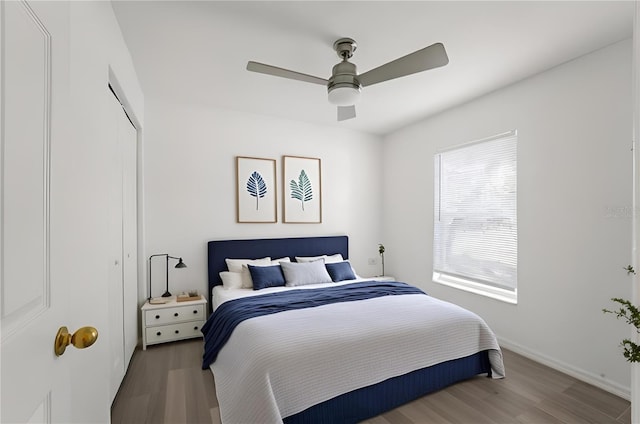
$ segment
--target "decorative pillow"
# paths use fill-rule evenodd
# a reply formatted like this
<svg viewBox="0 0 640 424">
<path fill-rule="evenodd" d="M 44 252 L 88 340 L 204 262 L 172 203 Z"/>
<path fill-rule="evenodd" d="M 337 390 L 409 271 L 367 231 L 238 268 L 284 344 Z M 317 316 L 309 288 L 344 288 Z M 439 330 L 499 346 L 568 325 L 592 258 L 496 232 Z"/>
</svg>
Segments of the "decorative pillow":
<svg viewBox="0 0 640 424">
<path fill-rule="evenodd" d="M 225 261 L 227 265 L 228 271 L 240 273 L 242 270 L 242 265 L 250 264 L 255 265 L 271 265 L 271 258 L 269 257 L 259 259 L 230 259 L 228 257 Z"/>
<path fill-rule="evenodd" d="M 250 271 L 248 267 L 250 264 L 243 264 L 241 273 L 242 283 L 242 288 L 247 289 L 253 289 L 253 282 L 252 277 Z M 266 264 L 261 263 L 259 264 L 251 265 L 257 267 L 265 267 L 272 266 L 270 262 Z"/>
<path fill-rule="evenodd" d="M 347 280 L 353 280 L 357 278 L 352 268 L 350 263 L 347 261 L 342 261 L 344 262 L 328 263 L 325 265 L 328 272 L 333 282 L 337 282 Z"/>
<path fill-rule="evenodd" d="M 280 265 L 268 266 L 261 266 L 247 265 L 252 279 L 254 291 L 270 287 L 285 286 L 285 279 Z"/>
<path fill-rule="evenodd" d="M 226 289 L 238 289 L 242 288 L 242 282 L 241 273 L 225 271 L 219 273 L 223 283 L 223 287 Z"/>
<path fill-rule="evenodd" d="M 327 271 L 323 260 L 315 260 L 317 261 L 303 263 L 289 262 L 291 263 L 283 262 L 280 265 L 286 281 L 286 286 L 298 286 L 323 283 L 331 283 L 332 281 L 330 276 Z"/>
<path fill-rule="evenodd" d="M 329 255 L 324 255 L 312 257 L 301 257 L 295 256 L 296 262 L 303 263 L 309 262 L 316 261 L 323 258 L 325 263 L 333 263 L 345 261 L 341 254 L 337 253 L 339 254 Z"/>
</svg>

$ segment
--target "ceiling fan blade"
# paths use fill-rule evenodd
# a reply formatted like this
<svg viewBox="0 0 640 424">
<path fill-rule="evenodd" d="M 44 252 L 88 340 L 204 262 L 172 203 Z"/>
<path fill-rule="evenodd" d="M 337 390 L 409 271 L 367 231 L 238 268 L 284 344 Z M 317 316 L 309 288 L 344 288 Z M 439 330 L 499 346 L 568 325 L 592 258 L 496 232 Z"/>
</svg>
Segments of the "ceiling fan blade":
<svg viewBox="0 0 640 424">
<path fill-rule="evenodd" d="M 429 46 L 368 71 L 358 76 L 359 81 L 363 86 L 367 86 L 420 72 L 446 65 L 449 61 L 446 51 L 442 43 L 436 43 Z"/>
<path fill-rule="evenodd" d="M 249 61 L 246 68 L 249 71 L 261 73 L 280 77 L 318 84 L 326 86 L 328 84 L 328 80 L 313 76 L 289 70 L 269 65 L 251 61 Z"/>
<path fill-rule="evenodd" d="M 352 106 L 338 106 L 337 109 L 337 119 L 338 121 L 342 121 L 354 118 L 356 117 L 355 105 L 350 105 Z"/>
</svg>

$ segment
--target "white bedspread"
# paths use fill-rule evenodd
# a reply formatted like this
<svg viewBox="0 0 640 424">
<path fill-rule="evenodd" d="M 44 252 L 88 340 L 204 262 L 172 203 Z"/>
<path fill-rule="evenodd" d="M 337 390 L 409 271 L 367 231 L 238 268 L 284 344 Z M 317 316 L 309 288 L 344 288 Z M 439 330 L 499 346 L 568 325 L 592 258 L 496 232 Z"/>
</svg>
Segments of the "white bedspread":
<svg viewBox="0 0 640 424">
<path fill-rule="evenodd" d="M 349 302 L 345 302 L 279 313 L 250 319 L 239 324 L 211 367 L 214 376 L 222 423 L 278 423 L 285 417 L 303 411 L 309 407 L 350 391 L 449 360 L 462 358 L 488 349 L 494 379 L 505 376 L 501 352 L 493 333 L 482 319 L 473 313 L 455 305 L 424 295 L 399 295 Z"/>
</svg>

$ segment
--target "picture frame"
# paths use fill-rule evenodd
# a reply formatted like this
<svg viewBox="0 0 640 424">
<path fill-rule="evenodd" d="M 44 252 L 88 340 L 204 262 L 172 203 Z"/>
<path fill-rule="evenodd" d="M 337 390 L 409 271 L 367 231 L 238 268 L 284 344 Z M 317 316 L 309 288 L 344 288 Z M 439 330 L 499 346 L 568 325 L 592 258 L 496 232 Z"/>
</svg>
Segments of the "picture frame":
<svg viewBox="0 0 640 424">
<path fill-rule="evenodd" d="M 237 223 L 277 223 L 277 212 L 276 159 L 236 156 L 236 189 Z"/>
<path fill-rule="evenodd" d="M 283 223 L 322 223 L 322 188 L 321 159 L 317 158 L 294 156 L 283 156 Z"/>
</svg>

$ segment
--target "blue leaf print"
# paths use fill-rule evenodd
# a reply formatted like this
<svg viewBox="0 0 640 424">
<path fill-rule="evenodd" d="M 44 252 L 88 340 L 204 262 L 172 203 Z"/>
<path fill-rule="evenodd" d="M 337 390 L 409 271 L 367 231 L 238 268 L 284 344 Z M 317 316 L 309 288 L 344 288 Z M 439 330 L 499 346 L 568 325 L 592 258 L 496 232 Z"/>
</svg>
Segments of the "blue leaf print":
<svg viewBox="0 0 640 424">
<path fill-rule="evenodd" d="M 249 178 L 246 185 L 247 190 L 251 196 L 256 197 L 256 210 L 259 210 L 259 199 L 264 197 L 267 193 L 267 187 L 266 183 L 261 175 L 256 171 L 254 171 Z"/>
<path fill-rule="evenodd" d="M 290 182 L 291 198 L 301 201 L 301 207 L 304 212 L 304 206 L 307 201 L 313 200 L 313 196 L 312 187 L 311 183 L 304 169 L 302 169 L 297 182 L 292 179 Z"/>
</svg>

